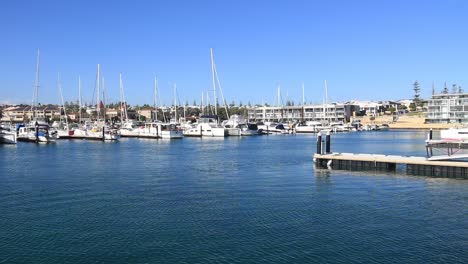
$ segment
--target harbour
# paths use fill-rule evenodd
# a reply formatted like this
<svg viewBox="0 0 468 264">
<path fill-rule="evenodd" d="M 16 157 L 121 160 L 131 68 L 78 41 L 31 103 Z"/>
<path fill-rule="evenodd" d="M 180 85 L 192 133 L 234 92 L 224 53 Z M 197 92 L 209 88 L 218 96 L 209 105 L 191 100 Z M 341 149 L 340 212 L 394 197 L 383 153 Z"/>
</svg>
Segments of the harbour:
<svg viewBox="0 0 468 264">
<path fill-rule="evenodd" d="M 325 1 L 34 1 L 2 2 L 0 59 L 0 263 L 69 264 L 107 263 L 118 264 L 217 264 L 352 263 L 464 264 L 468 262 L 468 93 L 466 89 L 466 32 L 468 2 L 460 1 Z"/>
<path fill-rule="evenodd" d="M 0 250 L 2 260 L 42 263 L 61 262 L 80 260 L 87 262 L 110 261 L 114 263 L 143 262 L 203 262 L 206 258 L 229 262 L 267 261 L 271 263 L 330 260 L 352 261 L 377 256 L 383 262 L 404 261 L 411 257 L 412 262 L 459 262 L 467 257 L 463 244 L 467 224 L 465 196 L 468 189 L 468 181 L 463 180 L 414 176 L 385 171 L 348 171 L 315 168 L 311 158 L 316 149 L 316 134 L 279 135 L 253 137 L 220 137 L 185 138 L 181 140 L 159 140 L 123 138 L 115 142 L 105 142 L 78 140 L 58 140 L 53 144 L 32 144 L 20 142 L 15 145 L 0 145 L 2 172 L 0 176 L 2 238 L 10 243 L 2 243 Z M 424 156 L 427 131 L 370 131 L 358 133 L 333 133 L 334 152 L 367 152 L 377 146 L 390 155 Z M 450 236 L 441 247 L 433 238 Z M 330 244 L 339 245 L 343 243 L 349 245 L 338 252 Z M 411 248 L 412 252 L 402 251 L 401 244 Z"/>
</svg>

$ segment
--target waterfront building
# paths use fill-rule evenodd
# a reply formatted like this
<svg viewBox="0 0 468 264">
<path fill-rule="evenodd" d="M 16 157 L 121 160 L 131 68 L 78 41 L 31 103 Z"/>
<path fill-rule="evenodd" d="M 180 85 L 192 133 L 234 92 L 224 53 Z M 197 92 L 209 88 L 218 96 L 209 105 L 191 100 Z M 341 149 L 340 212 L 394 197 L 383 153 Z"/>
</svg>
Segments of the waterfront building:
<svg viewBox="0 0 468 264">
<path fill-rule="evenodd" d="M 354 100 L 354 101 L 347 102 L 346 105 L 355 105 L 360 106 L 356 109 L 358 109 L 359 113 L 356 111 L 357 116 L 358 115 L 363 115 L 373 117 L 375 117 L 380 113 L 383 108 L 383 107 L 382 103 L 373 102 L 369 101 L 358 101 Z"/>
<path fill-rule="evenodd" d="M 31 120 L 33 116 L 33 112 L 30 106 L 26 106 L 14 106 L 3 109 L 1 121 L 12 122 L 23 122 L 29 120 Z M 44 106 L 37 106 L 34 111 L 37 118 L 44 118 L 49 120 L 58 119 L 60 118 L 60 110 L 57 106 L 49 105 Z"/>
<path fill-rule="evenodd" d="M 468 123 L 468 93 L 443 93 L 432 95 L 432 98 L 427 101 L 427 112 L 426 123 Z"/>
<path fill-rule="evenodd" d="M 270 121 L 280 122 L 303 121 L 317 121 L 325 123 L 344 121 L 349 121 L 349 117 L 351 113 L 346 112 L 344 104 L 332 103 L 333 104 L 328 104 L 296 106 L 285 106 L 281 107 L 277 106 L 255 106 L 248 109 L 248 118 L 249 122 Z"/>
</svg>

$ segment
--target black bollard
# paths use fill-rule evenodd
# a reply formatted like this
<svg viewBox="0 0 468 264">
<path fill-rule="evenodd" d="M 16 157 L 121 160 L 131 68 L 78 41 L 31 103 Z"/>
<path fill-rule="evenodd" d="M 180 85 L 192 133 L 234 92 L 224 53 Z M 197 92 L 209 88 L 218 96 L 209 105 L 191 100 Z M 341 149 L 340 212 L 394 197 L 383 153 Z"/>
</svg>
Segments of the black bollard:
<svg viewBox="0 0 468 264">
<path fill-rule="evenodd" d="M 38 126 L 36 121 L 35 132 L 35 137 L 36 143 L 39 142 L 39 126 Z"/>
<path fill-rule="evenodd" d="M 318 132 L 317 137 L 317 148 L 316 153 L 318 154 L 322 154 L 322 137 L 320 132 Z"/>
<path fill-rule="evenodd" d="M 433 132 L 432 127 L 429 132 L 429 140 L 432 140 L 433 138 Z"/>
<path fill-rule="evenodd" d="M 101 140 L 105 140 L 105 128 L 103 125 L 102 131 L 102 135 L 103 139 Z"/>
<path fill-rule="evenodd" d="M 330 154 L 331 152 L 330 153 L 331 146 L 330 146 L 331 144 L 331 140 L 330 140 L 331 138 L 329 130 L 326 134 L 326 139 L 325 148 L 326 146 L 325 154 Z"/>
</svg>

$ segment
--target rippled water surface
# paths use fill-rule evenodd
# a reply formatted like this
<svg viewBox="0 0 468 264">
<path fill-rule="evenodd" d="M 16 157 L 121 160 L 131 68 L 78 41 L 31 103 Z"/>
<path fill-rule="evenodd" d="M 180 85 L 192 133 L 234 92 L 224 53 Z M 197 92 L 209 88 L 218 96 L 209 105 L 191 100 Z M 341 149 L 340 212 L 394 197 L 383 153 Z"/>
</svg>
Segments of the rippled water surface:
<svg viewBox="0 0 468 264">
<path fill-rule="evenodd" d="M 394 174 L 315 170 L 312 161 L 316 136 L 310 135 L 217 138 L 187 138 L 172 141 L 160 140 L 123 139 L 119 142 L 60 141 L 55 144 L 43 145 L 20 143 L 15 146 L 0 145 L 0 263 L 370 263 L 468 263 L 468 181 L 408 176 Z M 390 131 L 332 135 L 333 151 L 412 155 L 424 155 L 424 132 Z"/>
</svg>

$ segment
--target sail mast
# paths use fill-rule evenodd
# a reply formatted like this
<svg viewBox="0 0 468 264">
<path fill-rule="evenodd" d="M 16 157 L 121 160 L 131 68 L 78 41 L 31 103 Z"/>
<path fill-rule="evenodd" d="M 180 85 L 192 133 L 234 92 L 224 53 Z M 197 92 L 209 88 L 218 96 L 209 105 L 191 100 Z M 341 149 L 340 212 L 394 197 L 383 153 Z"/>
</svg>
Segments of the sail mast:
<svg viewBox="0 0 468 264">
<path fill-rule="evenodd" d="M 106 96 L 106 92 L 105 79 L 103 75 L 102 80 L 102 90 L 103 96 L 102 94 L 103 108 L 103 115 L 104 123 L 106 123 L 106 102 L 107 104 Z"/>
<path fill-rule="evenodd" d="M 329 121 L 328 118 L 327 112 L 328 104 L 328 89 L 327 80 L 325 80 L 325 99 L 324 114 L 325 119 Z"/>
<path fill-rule="evenodd" d="M 157 103 L 158 89 L 158 85 L 156 75 L 154 78 L 154 103 L 153 101 L 155 112 L 155 118 L 154 116 L 155 120 L 153 121 L 158 121 L 158 114 Z"/>
<path fill-rule="evenodd" d="M 40 49 L 38 49 L 37 52 L 36 68 L 36 72 L 34 88 L 32 104 L 31 109 L 32 107 L 32 116 L 35 121 L 36 117 L 36 106 L 38 102 L 38 93 L 39 85 L 40 59 Z"/>
<path fill-rule="evenodd" d="M 99 122 L 100 116 L 100 64 L 98 64 L 97 67 L 96 87 L 96 98 L 97 102 L 96 109 L 97 114 L 96 116 L 97 120 L 95 121 Z"/>
<path fill-rule="evenodd" d="M 120 73 L 119 76 L 119 82 L 121 101 L 121 119 L 123 123 L 123 120 L 128 121 L 127 105 L 125 97 L 123 84 L 122 77 L 122 73 Z"/>
<path fill-rule="evenodd" d="M 61 100 L 62 106 L 64 112 L 66 128 L 68 131 L 68 122 L 67 117 L 66 110 L 64 102 L 62 87 L 61 79 L 60 77 L 60 73 L 58 73 L 58 84 L 59 92 Z"/>
<path fill-rule="evenodd" d="M 174 102 L 175 114 L 174 118 L 175 120 L 175 124 L 177 124 L 178 115 L 177 108 L 178 108 L 177 105 L 177 96 L 176 87 L 176 83 L 174 83 Z"/>
<path fill-rule="evenodd" d="M 304 86 L 304 82 L 302 82 L 302 121 L 304 121 L 305 115 L 305 97 Z"/>
<path fill-rule="evenodd" d="M 82 104 L 81 87 L 81 79 L 79 75 L 78 82 L 79 98 L 79 121 L 81 125 L 82 117 Z"/>
<path fill-rule="evenodd" d="M 217 117 L 217 100 L 216 89 L 215 76 L 214 63 L 214 59 L 213 50 L 214 49 L 210 48 L 211 60 L 212 78 L 213 88 L 214 102 L 215 114 Z"/>
</svg>

